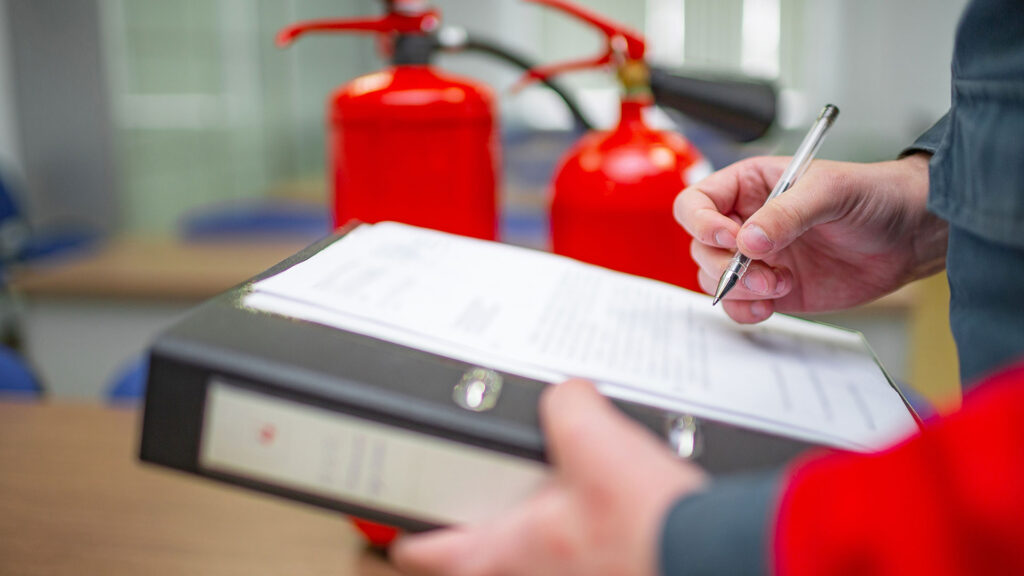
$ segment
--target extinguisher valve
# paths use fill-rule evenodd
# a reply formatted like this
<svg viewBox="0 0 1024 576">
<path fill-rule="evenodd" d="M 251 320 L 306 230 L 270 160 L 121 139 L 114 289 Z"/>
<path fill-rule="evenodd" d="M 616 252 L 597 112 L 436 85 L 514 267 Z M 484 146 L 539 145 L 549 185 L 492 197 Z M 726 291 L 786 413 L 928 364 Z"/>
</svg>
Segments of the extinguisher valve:
<svg viewBox="0 0 1024 576">
<path fill-rule="evenodd" d="M 279 46 L 287 46 L 300 36 L 309 33 L 323 33 L 346 32 L 386 34 L 426 34 L 436 29 L 440 23 L 440 13 L 433 9 L 426 9 L 404 12 L 398 4 L 388 5 L 392 10 L 380 18 L 366 18 L 315 20 L 300 22 L 281 29 L 277 36 L 276 41 Z"/>
</svg>

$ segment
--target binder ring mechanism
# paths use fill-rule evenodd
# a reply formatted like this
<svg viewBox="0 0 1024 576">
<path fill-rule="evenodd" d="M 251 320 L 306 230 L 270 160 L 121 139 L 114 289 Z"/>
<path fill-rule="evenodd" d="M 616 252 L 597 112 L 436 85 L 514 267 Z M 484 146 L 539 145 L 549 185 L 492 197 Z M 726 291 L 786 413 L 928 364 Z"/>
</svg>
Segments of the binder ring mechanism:
<svg viewBox="0 0 1024 576">
<path fill-rule="evenodd" d="M 669 417 L 666 424 L 667 437 L 670 446 L 681 459 L 693 459 L 698 457 L 702 450 L 702 442 L 697 419 L 687 414 L 678 414 Z"/>
<path fill-rule="evenodd" d="M 456 404 L 464 409 L 476 412 L 482 412 L 492 409 L 498 401 L 502 387 L 502 377 L 494 371 L 482 368 L 473 368 L 465 373 L 453 390 L 453 399 Z"/>
</svg>

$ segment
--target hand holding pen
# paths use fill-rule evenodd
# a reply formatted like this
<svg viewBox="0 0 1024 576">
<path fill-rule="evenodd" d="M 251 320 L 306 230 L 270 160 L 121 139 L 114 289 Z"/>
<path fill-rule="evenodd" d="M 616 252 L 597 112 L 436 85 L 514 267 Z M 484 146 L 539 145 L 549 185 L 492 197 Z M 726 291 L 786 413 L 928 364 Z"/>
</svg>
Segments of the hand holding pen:
<svg viewBox="0 0 1024 576">
<path fill-rule="evenodd" d="M 822 111 L 794 155 L 789 165 L 765 201 L 770 202 L 781 194 L 790 189 L 803 174 L 809 166 L 824 140 L 825 136 L 839 114 L 839 109 L 831 104 L 827 104 Z M 736 284 L 746 272 L 750 263 L 749 257 L 737 251 L 729 266 L 721 276 L 715 291 L 712 305 L 716 305 Z"/>
<path fill-rule="evenodd" d="M 729 317 L 741 323 L 761 322 L 775 312 L 806 313 L 839 310 L 872 301 L 913 279 L 940 270 L 944 255 L 946 224 L 926 211 L 928 184 L 928 155 L 914 154 L 899 160 L 869 164 L 818 160 L 808 169 L 787 157 L 759 157 L 742 160 L 715 173 L 683 191 L 675 200 L 674 216 L 694 239 L 690 252 L 700 268 L 701 289 L 715 295 L 722 274 L 732 265 L 737 251 L 752 259 L 721 303 Z M 787 193 L 767 199 L 792 165 L 807 171 L 795 184 L 789 181 Z"/>
</svg>

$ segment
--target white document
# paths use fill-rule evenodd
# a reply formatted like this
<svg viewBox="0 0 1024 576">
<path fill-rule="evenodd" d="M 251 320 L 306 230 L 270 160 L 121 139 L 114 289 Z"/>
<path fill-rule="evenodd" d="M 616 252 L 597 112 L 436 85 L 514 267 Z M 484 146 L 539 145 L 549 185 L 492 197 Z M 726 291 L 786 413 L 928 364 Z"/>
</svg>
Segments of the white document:
<svg viewBox="0 0 1024 576">
<path fill-rule="evenodd" d="M 868 451 L 882 447 L 916 430 L 914 420 L 859 334 L 780 315 L 756 326 L 738 326 L 706 297 L 660 282 L 627 275 L 550 254 L 393 223 L 360 226 L 313 257 L 256 285 L 245 301 L 246 306 L 361 333 L 505 371 L 554 382 L 573 376 L 593 379 L 608 395 L 845 448 Z"/>
</svg>

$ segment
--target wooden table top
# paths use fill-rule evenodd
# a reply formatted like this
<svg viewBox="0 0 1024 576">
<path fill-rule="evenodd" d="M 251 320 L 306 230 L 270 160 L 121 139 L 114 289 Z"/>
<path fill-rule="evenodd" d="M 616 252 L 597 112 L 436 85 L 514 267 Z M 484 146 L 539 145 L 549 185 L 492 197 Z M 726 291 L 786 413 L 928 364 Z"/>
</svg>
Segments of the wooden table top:
<svg viewBox="0 0 1024 576">
<path fill-rule="evenodd" d="M 200 301 L 216 295 L 252 277 L 304 248 L 309 243 L 298 241 L 277 241 L 187 242 L 170 238 L 116 238 L 90 251 L 18 269 L 11 284 L 17 291 L 30 297 L 47 296 L 70 297 Z"/>
<path fill-rule="evenodd" d="M 129 574 L 166 575 L 228 574 L 235 575 L 274 574 L 395 576 L 396 572 L 379 555 L 367 550 L 342 515 L 138 463 L 136 456 L 138 413 L 133 409 L 86 405 L 0 401 L 0 574 L 62 574 L 91 575 Z"/>
<path fill-rule="evenodd" d="M 12 284 L 16 290 L 31 297 L 57 297 L 200 301 L 220 293 L 246 280 L 304 248 L 307 244 L 294 241 L 220 242 L 187 242 L 171 239 L 116 238 L 95 250 L 75 257 L 20 269 L 16 272 Z M 910 308 L 916 296 L 916 282 L 863 307 L 869 311 L 898 311 Z"/>
</svg>

